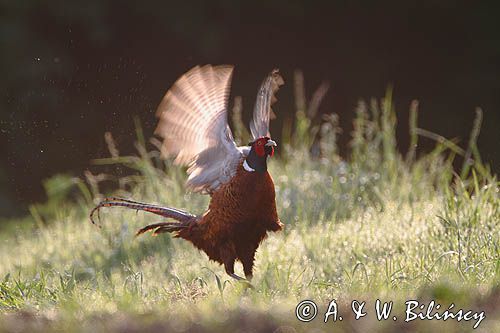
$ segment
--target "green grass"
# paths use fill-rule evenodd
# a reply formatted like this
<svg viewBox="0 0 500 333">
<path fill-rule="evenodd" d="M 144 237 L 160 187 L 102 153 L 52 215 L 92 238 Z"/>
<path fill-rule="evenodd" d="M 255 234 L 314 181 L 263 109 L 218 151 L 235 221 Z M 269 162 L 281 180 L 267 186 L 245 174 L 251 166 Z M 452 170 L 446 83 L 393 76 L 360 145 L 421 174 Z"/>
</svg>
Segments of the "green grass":
<svg viewBox="0 0 500 333">
<path fill-rule="evenodd" d="M 276 183 L 278 211 L 286 227 L 284 232 L 270 235 L 257 251 L 253 290 L 226 277 L 223 269 L 189 244 L 170 235 L 134 237 L 135 230 L 146 224 L 161 221 L 158 217 L 115 208 L 101 211 L 102 229 L 89 223 L 88 212 L 101 197 L 105 178 L 86 173 L 86 181 L 60 175 L 45 183 L 49 197 L 48 203 L 31 207 L 32 217 L 16 227 L 14 220 L 0 234 L 0 331 L 136 331 L 244 331 L 273 332 L 317 331 L 389 331 L 414 330 L 471 331 L 473 322 L 425 321 L 403 322 L 404 302 L 411 298 L 426 302 L 433 299 L 446 308 L 451 302 L 470 310 L 486 310 L 486 317 L 479 329 L 492 332 L 500 329 L 500 205 L 498 180 L 480 160 L 475 141 L 479 132 L 480 117 L 466 148 L 418 128 L 416 104 L 412 105 L 410 120 L 411 146 L 407 156 L 402 156 L 396 147 L 395 128 L 396 118 L 389 91 L 382 101 L 359 105 L 352 135 L 351 153 L 346 160 L 337 155 L 337 117 L 333 115 L 322 125 L 305 111 L 299 109 L 293 126 L 285 127 L 280 157 L 270 161 L 270 171 Z M 138 130 L 138 156 L 119 157 L 115 152 L 112 139 L 108 137 L 112 157 L 94 162 L 98 164 L 122 165 L 133 170 L 130 176 L 117 179 L 115 195 L 182 208 L 194 213 L 203 213 L 209 198 L 184 192 L 185 171 L 159 159 L 156 149 L 146 150 L 142 133 Z M 300 323 L 294 316 L 296 303 L 304 299 L 313 299 L 320 308 L 318 317 L 310 323 Z M 373 314 L 373 304 L 377 298 L 394 301 L 398 321 L 377 322 Z M 322 317 L 331 299 L 337 299 L 344 321 L 324 324 Z M 350 314 L 350 301 L 367 300 L 368 316 L 357 321 Z M 425 153 L 416 149 L 422 133 L 437 140 L 435 150 Z M 459 175 L 454 173 L 452 165 L 458 158 L 467 157 Z"/>
</svg>

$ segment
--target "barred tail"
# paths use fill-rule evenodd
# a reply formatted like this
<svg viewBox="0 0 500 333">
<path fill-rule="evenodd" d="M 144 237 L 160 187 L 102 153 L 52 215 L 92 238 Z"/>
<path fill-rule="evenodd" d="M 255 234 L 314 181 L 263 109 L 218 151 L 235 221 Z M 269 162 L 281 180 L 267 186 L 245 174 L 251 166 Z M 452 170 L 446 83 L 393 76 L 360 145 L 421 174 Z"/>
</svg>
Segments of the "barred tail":
<svg viewBox="0 0 500 333">
<path fill-rule="evenodd" d="M 135 210 L 140 210 L 148 212 L 178 221 L 179 222 L 166 222 L 151 224 L 139 230 L 135 235 L 139 235 L 147 231 L 154 230 L 153 235 L 166 232 L 175 232 L 190 227 L 197 217 L 196 216 L 184 211 L 172 208 L 143 203 L 121 198 L 111 197 L 103 200 L 90 212 L 90 219 L 92 223 L 97 225 L 94 220 L 94 216 L 97 212 L 99 221 L 100 219 L 99 212 L 102 207 L 123 207 Z"/>
<path fill-rule="evenodd" d="M 186 223 L 165 222 L 163 223 L 157 223 L 148 225 L 144 227 L 137 231 L 136 236 L 138 236 L 148 231 L 154 230 L 153 231 L 153 235 L 155 236 L 161 233 L 172 232 L 177 232 L 181 230 L 189 228 L 190 224 Z"/>
</svg>

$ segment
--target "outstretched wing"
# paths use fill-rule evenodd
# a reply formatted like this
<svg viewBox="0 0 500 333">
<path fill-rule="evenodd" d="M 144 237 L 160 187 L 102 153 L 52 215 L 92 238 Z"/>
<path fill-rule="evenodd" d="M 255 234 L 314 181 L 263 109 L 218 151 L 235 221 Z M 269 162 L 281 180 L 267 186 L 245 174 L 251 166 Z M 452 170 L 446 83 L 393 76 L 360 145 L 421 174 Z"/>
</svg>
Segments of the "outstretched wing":
<svg viewBox="0 0 500 333">
<path fill-rule="evenodd" d="M 175 163 L 188 166 L 189 177 L 186 185 L 191 191 L 211 193 L 234 176 L 239 162 L 243 153 L 237 148 L 227 121 L 227 105 L 233 68 L 232 66 L 216 66 L 206 65 L 202 67 L 197 66 L 179 78 L 166 94 L 158 108 L 157 115 L 160 119 L 158 126 L 155 133 L 164 138 L 162 149 L 162 155 L 166 157 L 175 157 Z"/>
<path fill-rule="evenodd" d="M 259 89 L 255 106 L 252 120 L 250 124 L 251 133 L 254 140 L 260 137 L 270 137 L 269 128 L 269 123 L 272 110 L 271 109 L 271 105 L 276 101 L 275 94 L 280 86 L 284 84 L 284 80 L 280 75 L 278 69 L 274 69 L 266 78 Z"/>
</svg>

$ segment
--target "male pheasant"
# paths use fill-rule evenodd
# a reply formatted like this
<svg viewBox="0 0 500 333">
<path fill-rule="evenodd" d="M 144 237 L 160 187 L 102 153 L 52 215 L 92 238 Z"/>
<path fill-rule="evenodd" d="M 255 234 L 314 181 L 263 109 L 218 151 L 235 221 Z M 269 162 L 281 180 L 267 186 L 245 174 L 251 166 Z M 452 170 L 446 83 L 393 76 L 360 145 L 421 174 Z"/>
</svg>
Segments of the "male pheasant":
<svg viewBox="0 0 500 333">
<path fill-rule="evenodd" d="M 165 217 L 168 221 L 149 225 L 139 230 L 137 235 L 151 230 L 154 234 L 173 232 L 176 237 L 183 238 L 205 252 L 210 259 L 223 264 L 228 275 L 238 280 L 243 279 L 234 273 L 235 260 L 241 261 L 247 280 L 252 279 L 255 252 L 269 231 L 280 231 L 283 226 L 277 214 L 274 183 L 267 169 L 267 157 L 273 156 L 276 143 L 270 138 L 269 125 L 271 106 L 275 99 L 274 94 L 284 82 L 277 70 L 273 70 L 265 79 L 259 89 L 250 128 L 253 140 L 248 146 L 237 147 L 227 121 L 228 100 L 233 66 L 207 66 L 195 67 L 179 78 L 166 94 L 158 108 L 157 115 L 160 120 L 155 133 L 163 138 L 162 155 L 166 157 L 175 157 L 175 163 L 188 167 L 187 187 L 190 191 L 210 194 L 211 200 L 208 208 L 202 215 L 196 216 L 181 210 L 117 198 L 105 199 L 94 208 L 90 216 L 94 224 L 93 216 L 100 208 L 118 206 L 145 211 Z"/>
</svg>

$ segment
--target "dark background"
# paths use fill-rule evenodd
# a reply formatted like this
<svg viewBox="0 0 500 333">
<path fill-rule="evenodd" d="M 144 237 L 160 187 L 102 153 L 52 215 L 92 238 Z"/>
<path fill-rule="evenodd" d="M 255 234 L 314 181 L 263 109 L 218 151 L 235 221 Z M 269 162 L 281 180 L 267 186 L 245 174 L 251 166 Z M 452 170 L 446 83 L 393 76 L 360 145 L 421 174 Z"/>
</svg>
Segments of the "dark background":
<svg viewBox="0 0 500 333">
<path fill-rule="evenodd" d="M 309 94 L 325 78 L 333 85 L 319 111 L 339 113 L 344 131 L 342 142 L 344 146 L 348 139 L 354 108 L 358 99 L 382 96 L 388 84 L 393 83 L 399 122 L 399 145 L 406 148 L 408 107 L 412 98 L 420 101 L 419 126 L 449 137 L 460 137 L 463 145 L 468 138 L 476 105 L 484 109 L 484 122 L 478 143 L 483 159 L 499 171 L 500 123 L 500 8 L 497 1 L 333 1 L 327 2 L 307 1 L 140 1 L 124 0 L 50 1 L 0 1 L 0 93 L 0 216 L 23 214 L 29 202 L 45 200 L 41 180 L 57 173 L 70 173 L 77 176 L 90 166 L 90 159 L 107 156 L 103 135 L 105 131 L 112 131 L 122 154 L 134 152 L 133 116 L 139 116 L 147 137 L 152 134 L 156 121 L 154 112 L 165 92 L 178 76 L 196 64 L 213 63 L 236 64 L 232 95 L 243 95 L 244 111 L 249 118 L 257 87 L 267 72 L 275 66 L 280 68 L 287 83 L 281 90 L 275 110 L 281 119 L 292 115 L 294 108 L 292 82 L 293 69 L 300 68 L 304 73 Z M 272 127 L 279 128 L 280 118 Z"/>
</svg>

